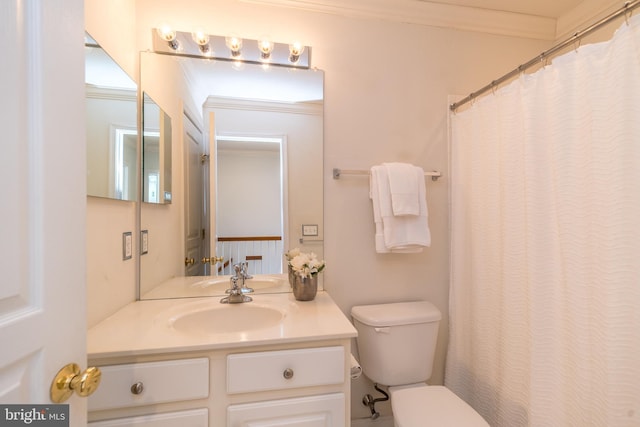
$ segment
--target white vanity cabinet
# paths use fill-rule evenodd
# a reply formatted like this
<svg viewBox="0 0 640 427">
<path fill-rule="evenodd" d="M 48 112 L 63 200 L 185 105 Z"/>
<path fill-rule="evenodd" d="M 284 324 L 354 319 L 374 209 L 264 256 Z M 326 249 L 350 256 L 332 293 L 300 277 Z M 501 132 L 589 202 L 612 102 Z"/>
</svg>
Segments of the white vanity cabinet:
<svg viewBox="0 0 640 427">
<path fill-rule="evenodd" d="M 253 303 L 222 307 L 216 298 L 198 298 L 179 301 L 169 299 L 138 301 L 128 305 L 90 329 L 87 334 L 89 365 L 100 367 L 103 373 L 102 383 L 94 394 L 88 398 L 90 427 L 146 426 L 151 427 L 345 427 L 350 425 L 351 343 L 358 332 L 326 292 L 319 292 L 313 301 L 297 302 L 291 293 L 256 295 Z M 175 316 L 186 316 L 204 311 L 233 310 L 234 319 L 254 316 L 254 309 L 258 306 L 285 313 L 277 325 L 260 325 L 255 317 L 242 329 L 175 328 Z"/>
<path fill-rule="evenodd" d="M 288 345 L 256 346 L 207 351 L 89 360 L 94 365 L 99 366 L 103 373 L 102 383 L 94 395 L 89 397 L 89 427 L 149 426 L 212 427 L 270 426 L 305 427 L 343 427 L 349 425 L 350 361 L 350 339 L 341 339 Z"/>
</svg>

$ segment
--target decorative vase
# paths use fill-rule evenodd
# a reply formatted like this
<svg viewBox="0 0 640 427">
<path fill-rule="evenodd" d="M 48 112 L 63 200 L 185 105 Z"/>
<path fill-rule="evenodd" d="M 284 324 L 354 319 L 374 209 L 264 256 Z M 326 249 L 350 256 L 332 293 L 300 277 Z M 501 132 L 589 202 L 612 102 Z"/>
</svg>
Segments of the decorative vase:
<svg viewBox="0 0 640 427">
<path fill-rule="evenodd" d="M 317 293 L 318 278 L 317 274 L 307 277 L 303 277 L 297 274 L 295 274 L 293 285 L 293 293 L 296 300 L 303 301 L 310 301 L 314 299 Z"/>
<path fill-rule="evenodd" d="M 295 273 L 291 265 L 288 265 L 288 278 L 290 286 L 292 288 L 295 280 Z"/>
</svg>

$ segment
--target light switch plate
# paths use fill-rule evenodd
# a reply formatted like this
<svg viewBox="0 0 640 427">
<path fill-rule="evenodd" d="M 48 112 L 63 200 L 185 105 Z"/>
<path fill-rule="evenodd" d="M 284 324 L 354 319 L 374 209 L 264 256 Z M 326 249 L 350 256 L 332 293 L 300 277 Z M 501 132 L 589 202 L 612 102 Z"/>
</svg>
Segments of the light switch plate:
<svg viewBox="0 0 640 427">
<path fill-rule="evenodd" d="M 141 233 L 141 255 L 147 254 L 148 252 L 148 230 L 142 230 Z"/>
<path fill-rule="evenodd" d="M 303 224 L 302 227 L 302 235 L 305 236 L 318 236 L 318 225 L 316 224 Z"/>
<path fill-rule="evenodd" d="M 127 260 L 132 258 L 132 232 L 127 232 L 123 233 L 123 260 Z"/>
</svg>

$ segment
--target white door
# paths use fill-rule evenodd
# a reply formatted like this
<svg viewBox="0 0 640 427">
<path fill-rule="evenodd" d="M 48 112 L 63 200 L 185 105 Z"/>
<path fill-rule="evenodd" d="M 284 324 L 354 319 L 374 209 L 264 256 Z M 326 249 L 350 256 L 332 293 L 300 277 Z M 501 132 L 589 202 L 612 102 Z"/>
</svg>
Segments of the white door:
<svg viewBox="0 0 640 427">
<path fill-rule="evenodd" d="M 86 368 L 85 236 L 86 162 L 84 119 L 84 9 L 82 0 L 1 0 L 0 5 L 0 38 L 3 42 L 3 58 L 0 70 L 0 242 L 0 340 L 0 404 L 50 404 L 50 386 L 55 374 L 67 363 L 74 362 Z M 86 400 L 73 395 L 66 403 L 70 404 L 71 426 L 78 427 L 86 425 Z M 0 413 L 0 425 L 6 414 Z"/>
<path fill-rule="evenodd" d="M 202 260 L 205 256 L 204 243 L 206 232 L 204 228 L 204 166 L 202 157 L 205 153 L 202 132 L 190 118 L 188 114 L 183 114 L 183 132 L 185 167 L 185 221 L 185 276 L 204 275 L 205 266 Z"/>
</svg>

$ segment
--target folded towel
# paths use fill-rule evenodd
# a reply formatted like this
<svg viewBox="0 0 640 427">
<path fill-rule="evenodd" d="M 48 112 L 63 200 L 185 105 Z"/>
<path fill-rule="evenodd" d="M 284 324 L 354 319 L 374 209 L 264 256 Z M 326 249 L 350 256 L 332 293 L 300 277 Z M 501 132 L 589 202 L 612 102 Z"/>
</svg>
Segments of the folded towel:
<svg viewBox="0 0 640 427">
<path fill-rule="evenodd" d="M 386 169 L 388 175 L 393 213 L 395 216 L 410 215 L 419 215 L 420 211 L 420 204 L 419 183 L 424 181 L 424 171 L 420 167 L 405 163 L 384 163 L 383 165 Z"/>
<path fill-rule="evenodd" d="M 371 167 L 370 178 L 370 197 L 372 201 L 375 227 L 375 244 L 376 252 L 381 253 L 387 253 L 391 251 L 386 246 L 384 242 L 384 236 L 382 218 L 380 212 L 380 203 L 381 203 L 378 183 L 379 179 L 386 180 L 386 171 L 384 171 L 383 167 L 377 166 Z M 391 203 L 386 197 L 382 202 L 385 203 Z M 388 197 L 388 193 L 383 195 Z"/>
<path fill-rule="evenodd" d="M 428 214 L 425 195 L 424 175 L 418 185 L 420 197 L 419 208 L 419 216 L 393 216 L 389 181 L 385 166 L 375 166 L 371 169 L 370 182 L 370 196 L 373 206 L 375 229 L 375 245 L 377 253 L 410 253 L 421 252 L 424 247 L 430 246 L 431 241 L 428 223 Z"/>
</svg>

